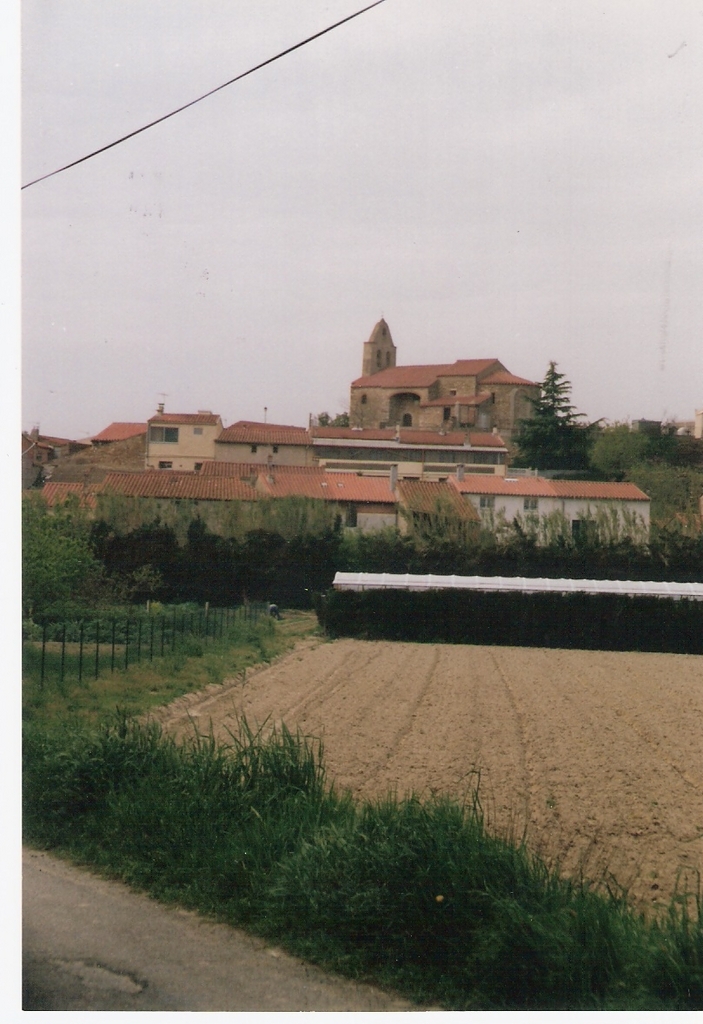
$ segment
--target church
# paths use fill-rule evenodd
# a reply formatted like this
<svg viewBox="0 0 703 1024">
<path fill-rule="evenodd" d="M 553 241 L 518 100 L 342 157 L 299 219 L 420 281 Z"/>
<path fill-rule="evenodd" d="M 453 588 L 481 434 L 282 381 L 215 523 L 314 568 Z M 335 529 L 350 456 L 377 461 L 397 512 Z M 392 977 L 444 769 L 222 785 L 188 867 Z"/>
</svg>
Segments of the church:
<svg viewBox="0 0 703 1024">
<path fill-rule="evenodd" d="M 497 358 L 460 359 L 450 364 L 398 366 L 396 362 L 397 350 L 386 321 L 382 318 L 375 326 L 363 348 L 362 376 L 352 382 L 350 397 L 350 426 L 358 428 L 412 428 L 442 433 L 465 430 L 496 432 L 509 444 L 517 435 L 520 420 L 532 414 L 531 402 L 540 396 L 539 384 L 514 375 Z"/>
</svg>

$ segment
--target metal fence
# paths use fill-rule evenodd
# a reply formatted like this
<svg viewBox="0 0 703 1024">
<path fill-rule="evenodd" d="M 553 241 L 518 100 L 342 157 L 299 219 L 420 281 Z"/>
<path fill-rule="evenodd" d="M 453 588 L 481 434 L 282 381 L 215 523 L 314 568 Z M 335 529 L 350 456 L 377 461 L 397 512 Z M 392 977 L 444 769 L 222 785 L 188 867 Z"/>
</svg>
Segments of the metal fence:
<svg viewBox="0 0 703 1024">
<path fill-rule="evenodd" d="M 47 623 L 34 628 L 35 635 L 24 640 L 23 646 L 26 666 L 38 672 L 41 687 L 50 675 L 62 683 L 69 675 L 81 682 L 90 678 L 96 679 L 108 672 L 128 669 L 130 665 L 181 652 L 187 654 L 202 654 L 202 644 L 224 638 L 238 624 L 256 624 L 260 617 L 269 615 L 267 605 L 248 603 L 232 608 L 206 608 L 195 611 L 166 611 L 155 615 L 97 618 L 91 621 Z M 41 636 L 36 635 L 40 628 Z"/>
</svg>

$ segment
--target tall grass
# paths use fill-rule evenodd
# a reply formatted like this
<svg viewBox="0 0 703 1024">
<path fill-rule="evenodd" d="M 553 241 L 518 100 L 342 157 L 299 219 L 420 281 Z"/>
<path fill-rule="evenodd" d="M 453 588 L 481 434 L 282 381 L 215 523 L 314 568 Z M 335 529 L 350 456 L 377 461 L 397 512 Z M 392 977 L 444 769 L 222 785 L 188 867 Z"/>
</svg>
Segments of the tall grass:
<svg viewBox="0 0 703 1024">
<path fill-rule="evenodd" d="M 358 805 L 326 784 L 321 744 L 286 730 L 252 730 L 243 720 L 227 746 L 201 735 L 180 743 L 162 735 L 156 725 L 139 726 L 122 713 L 97 730 L 29 722 L 25 736 L 25 829 L 30 842 L 72 854 L 155 894 L 248 927 L 331 969 L 394 987 L 418 1001 L 453 1008 L 577 1008 L 703 1009 L 703 918 L 689 914 L 683 901 L 659 921 L 647 922 L 619 896 L 595 892 L 586 881 L 561 879 L 521 845 L 488 834 L 476 792 L 463 805 L 447 800 L 394 799 Z"/>
</svg>

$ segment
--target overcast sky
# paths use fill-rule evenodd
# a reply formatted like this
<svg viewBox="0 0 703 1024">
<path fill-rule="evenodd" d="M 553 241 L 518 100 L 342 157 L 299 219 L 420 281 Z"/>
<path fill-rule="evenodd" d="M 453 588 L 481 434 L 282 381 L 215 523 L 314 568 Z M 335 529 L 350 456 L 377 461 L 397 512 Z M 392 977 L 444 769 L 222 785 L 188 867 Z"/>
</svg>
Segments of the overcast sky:
<svg viewBox="0 0 703 1024">
<path fill-rule="evenodd" d="M 382 314 L 389 323 L 401 365 L 496 356 L 514 373 L 540 381 L 551 358 L 573 383 L 572 402 L 590 418 L 690 418 L 703 404 L 703 69 L 703 3 L 686 0 L 432 0 L 387 0 L 381 6 L 143 134 L 23 192 L 23 427 L 61 436 L 88 437 L 115 420 L 144 421 L 165 401 L 167 411 L 213 410 L 228 424 L 243 418 L 306 425 L 310 413 L 348 409 L 349 382 L 361 374 L 362 345 Z M 357 9 L 364 0 L 23 0 L 23 183 L 45 174 L 175 108 Z"/>
</svg>

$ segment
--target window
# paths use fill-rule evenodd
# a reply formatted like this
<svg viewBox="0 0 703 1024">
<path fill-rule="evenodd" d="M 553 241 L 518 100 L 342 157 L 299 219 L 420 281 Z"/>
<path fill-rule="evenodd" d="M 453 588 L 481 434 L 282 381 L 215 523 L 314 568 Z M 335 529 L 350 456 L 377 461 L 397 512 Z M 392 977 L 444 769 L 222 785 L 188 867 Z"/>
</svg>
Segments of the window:
<svg viewBox="0 0 703 1024">
<path fill-rule="evenodd" d="M 179 427 L 150 426 L 149 441 L 157 443 L 178 443 L 179 437 Z"/>
<path fill-rule="evenodd" d="M 376 363 L 379 368 L 381 365 L 381 354 L 380 350 L 377 350 L 376 357 Z"/>
<path fill-rule="evenodd" d="M 258 447 L 255 443 L 250 446 L 251 453 L 253 454 L 257 453 Z"/>
<path fill-rule="evenodd" d="M 443 419 L 444 421 L 448 421 L 451 417 L 451 407 L 444 407 L 443 410 Z"/>
<path fill-rule="evenodd" d="M 386 355 L 386 366 L 389 367 L 390 365 L 390 352 L 387 352 Z"/>
<path fill-rule="evenodd" d="M 525 497 L 523 504 L 524 511 L 534 512 L 538 510 L 538 499 L 534 497 Z"/>
<path fill-rule="evenodd" d="M 278 453 L 279 449 L 279 446 L 277 445 L 273 445 L 272 448 L 273 453 Z"/>
<path fill-rule="evenodd" d="M 158 466 L 159 470 L 167 470 L 172 469 L 173 463 L 170 461 L 159 461 Z"/>
<path fill-rule="evenodd" d="M 457 392 L 457 390 L 455 389 L 450 389 L 450 390 L 449 394 L 452 396 L 456 396 Z"/>
<path fill-rule="evenodd" d="M 199 472 L 202 468 L 203 463 L 201 462 L 196 462 L 194 465 L 194 470 L 195 472 Z"/>
<path fill-rule="evenodd" d="M 194 427 L 193 430 L 194 435 L 202 435 L 203 433 L 203 428 L 201 427 Z"/>
<path fill-rule="evenodd" d="M 357 526 L 357 508 L 351 505 L 347 507 L 345 515 L 345 525 L 352 528 Z"/>
<path fill-rule="evenodd" d="M 405 413 L 402 418 L 402 427 L 412 427 L 412 415 L 408 413 Z"/>
<path fill-rule="evenodd" d="M 361 399 L 361 404 L 366 404 L 367 402 L 367 396 L 366 394 L 362 394 Z"/>
<path fill-rule="evenodd" d="M 481 509 L 492 510 L 495 506 L 495 497 L 491 495 L 481 495 L 479 504 Z"/>
</svg>

